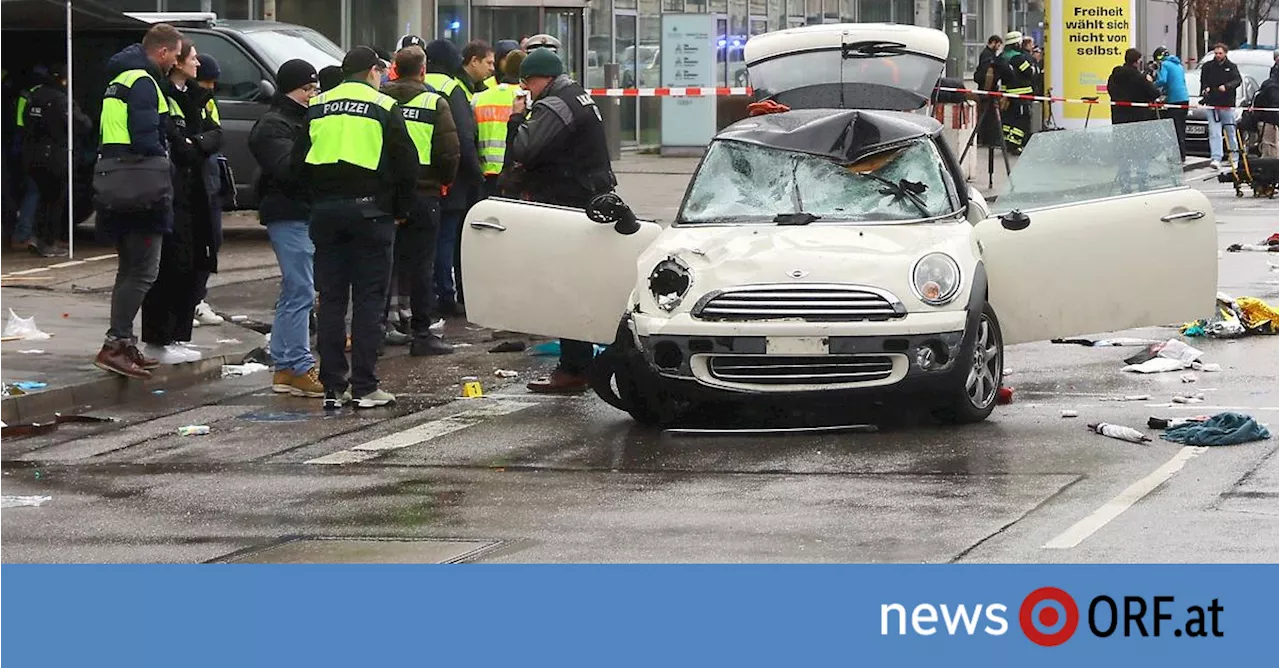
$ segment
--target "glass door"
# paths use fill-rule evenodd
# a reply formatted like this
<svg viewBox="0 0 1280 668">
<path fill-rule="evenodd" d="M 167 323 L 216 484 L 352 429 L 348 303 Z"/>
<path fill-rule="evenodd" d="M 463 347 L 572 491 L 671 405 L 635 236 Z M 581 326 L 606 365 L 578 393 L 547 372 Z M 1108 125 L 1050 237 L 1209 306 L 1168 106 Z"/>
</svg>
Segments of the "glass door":
<svg viewBox="0 0 1280 668">
<path fill-rule="evenodd" d="M 560 53 L 570 77 L 577 81 L 583 81 L 582 77 L 585 72 L 582 61 L 582 9 L 546 8 L 544 15 L 544 32 L 558 39 L 561 44 Z"/>
<path fill-rule="evenodd" d="M 635 13 L 618 11 L 614 17 L 614 49 L 619 67 L 620 85 L 624 88 L 638 88 L 641 72 L 641 63 L 645 60 L 637 41 L 637 17 Z M 623 97 L 620 101 L 621 120 L 620 125 L 622 142 L 626 144 L 638 143 L 638 97 Z"/>
</svg>

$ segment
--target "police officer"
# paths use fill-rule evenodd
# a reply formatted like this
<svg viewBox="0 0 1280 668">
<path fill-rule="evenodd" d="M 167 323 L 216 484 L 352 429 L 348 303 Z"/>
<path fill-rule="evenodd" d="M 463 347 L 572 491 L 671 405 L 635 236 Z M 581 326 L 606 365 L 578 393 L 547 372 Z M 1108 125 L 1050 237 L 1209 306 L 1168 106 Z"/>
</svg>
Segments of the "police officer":
<svg viewBox="0 0 1280 668">
<path fill-rule="evenodd" d="M 518 192 L 526 200 L 584 209 L 595 195 L 611 191 L 617 184 L 611 165 L 601 115 L 591 96 L 578 84 L 565 75 L 563 63 L 554 51 L 541 47 L 530 52 L 522 63 L 520 73 L 523 87 L 529 90 L 534 105 L 528 109 L 523 95 L 516 98 L 508 125 L 508 150 L 513 167 L 503 175 L 504 189 Z M 527 389 L 540 393 L 582 392 L 588 388 L 587 372 L 593 357 L 593 345 L 587 342 L 562 340 L 560 363 L 551 376 L 530 382 Z"/>
<path fill-rule="evenodd" d="M 384 63 L 372 48 L 360 45 L 346 54 L 341 67 L 346 81 L 310 101 L 305 127 L 294 147 L 293 160 L 311 191 L 310 234 L 315 247 L 315 279 L 319 297 L 317 348 L 320 359 L 320 379 L 325 389 L 325 408 L 332 411 L 353 400 L 356 408 L 373 408 L 394 403 L 395 397 L 379 388 L 375 370 L 391 269 L 396 226 L 404 223 L 411 209 L 418 164 L 415 149 L 394 99 L 377 91 Z M 345 354 L 345 316 L 349 302 L 353 302 L 350 378 Z"/>
<path fill-rule="evenodd" d="M 458 136 L 448 102 L 440 95 L 429 90 L 424 81 L 426 57 L 422 48 L 411 46 L 398 51 L 393 62 L 398 78 L 383 86 L 383 92 L 397 100 L 416 151 L 418 165 L 417 188 L 407 224 L 397 229 L 396 244 L 398 282 L 401 289 L 407 289 L 411 314 L 409 329 L 412 335 L 410 350 L 411 356 L 444 355 L 454 350 L 429 328 L 435 308 L 434 265 L 442 189 L 453 181 L 457 173 L 459 158 Z"/>
<path fill-rule="evenodd" d="M 500 79 L 489 88 L 475 95 L 473 99 L 473 105 L 477 126 L 478 149 L 485 180 L 485 196 L 497 196 L 499 175 L 503 170 L 506 154 L 507 127 L 516 97 L 522 90 L 519 85 L 519 68 L 525 56 L 523 51 L 515 50 L 502 56 L 503 69 L 499 71 Z"/>
<path fill-rule="evenodd" d="M 57 65 L 51 68 L 50 82 L 32 89 L 25 110 L 23 147 L 23 164 L 27 173 L 35 181 L 39 194 L 34 243 L 38 252 L 47 257 L 67 254 L 65 242 L 67 214 L 66 208 L 68 183 L 67 160 L 67 144 L 67 128 L 70 121 L 75 136 L 81 139 L 93 131 L 92 122 L 67 95 L 65 66 Z"/>
<path fill-rule="evenodd" d="M 520 43 L 515 40 L 500 40 L 494 43 L 495 57 L 494 63 L 495 67 L 494 73 L 483 81 L 481 90 L 486 90 L 494 88 L 504 79 L 504 65 L 508 56 L 515 52 L 520 50 Z M 518 68 L 516 72 L 518 75 Z"/>
<path fill-rule="evenodd" d="M 1022 50 L 1022 33 L 1013 30 L 1006 35 L 1003 52 L 996 61 L 1000 76 L 1001 88 L 1005 93 L 1031 95 L 1034 91 L 1033 85 L 1034 65 L 1028 56 Z M 1006 150 L 1016 155 L 1021 153 L 1029 139 L 1030 131 L 1030 101 L 1012 98 L 1003 98 L 1006 104 L 1002 116 L 1003 124 L 1002 129 Z"/>
</svg>

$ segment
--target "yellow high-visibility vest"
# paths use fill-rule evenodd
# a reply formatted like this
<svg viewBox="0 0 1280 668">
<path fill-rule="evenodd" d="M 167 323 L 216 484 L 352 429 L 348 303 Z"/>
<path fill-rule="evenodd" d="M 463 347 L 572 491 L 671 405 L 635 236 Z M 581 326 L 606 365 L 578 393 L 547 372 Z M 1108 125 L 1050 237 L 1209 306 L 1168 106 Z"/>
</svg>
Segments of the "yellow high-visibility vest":
<svg viewBox="0 0 1280 668">
<path fill-rule="evenodd" d="M 122 72 L 110 82 L 104 94 L 103 104 L 100 116 L 100 127 L 101 141 L 103 145 L 119 144 L 128 145 L 132 143 L 128 125 L 128 99 L 132 86 L 143 77 L 151 80 L 157 90 L 157 110 L 160 115 L 168 114 L 170 110 L 166 97 L 161 93 L 159 83 L 144 69 L 135 69 Z"/>
<path fill-rule="evenodd" d="M 312 165 L 330 165 L 343 162 L 374 171 L 378 169 L 382 157 L 384 125 L 394 106 L 394 100 L 364 83 L 348 81 L 312 99 L 308 109 L 309 131 L 311 143 L 305 162 Z"/>
<path fill-rule="evenodd" d="M 437 107 L 440 96 L 427 90 L 400 107 L 402 112 L 409 135 L 417 150 L 419 165 L 430 165 L 434 130 L 437 117 Z"/>
<path fill-rule="evenodd" d="M 507 133 L 507 125 L 519 87 L 512 84 L 501 83 L 477 94 L 473 100 L 474 113 L 477 123 L 477 133 L 479 152 L 484 174 L 488 176 L 497 175 L 502 171 L 505 157 Z"/>
</svg>

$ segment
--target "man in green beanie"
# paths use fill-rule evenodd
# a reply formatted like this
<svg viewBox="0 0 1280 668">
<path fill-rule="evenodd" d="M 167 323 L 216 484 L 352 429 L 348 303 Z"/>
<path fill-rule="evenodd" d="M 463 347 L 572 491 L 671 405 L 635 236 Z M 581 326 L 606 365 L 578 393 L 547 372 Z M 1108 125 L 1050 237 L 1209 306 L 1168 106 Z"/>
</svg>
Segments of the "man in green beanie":
<svg viewBox="0 0 1280 668">
<path fill-rule="evenodd" d="M 508 125 L 507 160 L 512 168 L 503 170 L 501 187 L 505 193 L 530 201 L 584 209 L 595 196 L 614 190 L 617 182 L 612 170 L 600 111 L 589 94 L 564 73 L 564 64 L 552 49 L 531 50 L 520 66 L 521 87 L 529 94 L 517 96 Z M 588 389 L 588 369 L 594 357 L 593 345 L 588 342 L 561 340 L 560 363 L 551 376 L 530 382 L 527 389 L 539 393 L 579 393 Z"/>
</svg>

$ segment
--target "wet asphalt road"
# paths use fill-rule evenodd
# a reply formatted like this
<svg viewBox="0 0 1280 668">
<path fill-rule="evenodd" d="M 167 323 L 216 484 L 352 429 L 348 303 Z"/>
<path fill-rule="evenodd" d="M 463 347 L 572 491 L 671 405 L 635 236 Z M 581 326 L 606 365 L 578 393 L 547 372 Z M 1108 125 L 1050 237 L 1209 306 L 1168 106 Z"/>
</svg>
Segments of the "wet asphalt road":
<svg viewBox="0 0 1280 668">
<path fill-rule="evenodd" d="M 1088 433 L 1085 421 L 1102 420 L 1142 427 L 1150 415 L 1175 416 L 1237 410 L 1279 427 L 1276 338 L 1195 341 L 1224 370 L 1184 386 L 1177 373 L 1141 376 L 1119 371 L 1131 349 L 1031 343 L 1006 350 L 1015 400 L 983 424 L 959 429 L 929 424 L 908 407 L 890 413 L 856 406 L 822 417 L 833 422 L 878 421 L 880 433 L 767 436 L 682 436 L 641 428 L 594 397 L 544 399 L 528 395 L 520 385 L 546 361 L 515 353 L 476 370 L 392 356 L 379 367 L 385 386 L 401 392 L 402 403 L 393 409 L 325 417 L 316 402 L 275 396 L 265 389 L 266 374 L 225 380 L 116 410 L 117 426 L 67 426 L 49 436 L 4 442 L 4 495 L 51 495 L 45 506 L 3 511 L 4 562 L 351 561 L 666 562 L 1277 562 L 1277 440 L 1201 451 L 1162 441 L 1138 446 Z M 1277 229 L 1276 201 L 1239 200 L 1214 182 L 1197 186 L 1209 191 L 1219 217 L 1220 248 L 1234 242 L 1255 243 Z M 1220 289 L 1277 301 L 1275 255 L 1241 252 L 1221 258 Z M 458 375 L 482 374 L 489 390 L 484 400 L 456 400 Z M 1171 405 L 1171 397 L 1190 388 L 1206 393 L 1206 404 Z M 498 386 L 490 370 L 499 366 L 522 371 L 521 380 Z M 178 437 L 177 426 L 210 424 L 210 436 Z M 275 288 L 268 282 L 258 292 L 236 285 L 246 304 Z M 1123 333 L 1157 340 L 1175 334 L 1167 328 Z M 282 542 L 294 538 L 378 538 L 375 542 L 318 541 Z M 1151 394 L 1147 402 L 1106 402 L 1110 396 Z M 750 422 L 757 416 L 712 414 L 701 419 Z M 1078 410 L 1080 418 L 1061 418 L 1062 409 Z M 1137 501 L 1116 504 L 1125 492 Z"/>
</svg>

